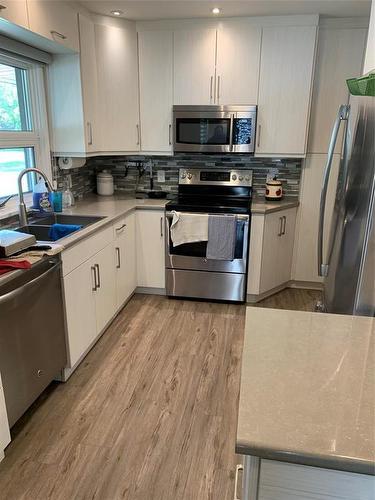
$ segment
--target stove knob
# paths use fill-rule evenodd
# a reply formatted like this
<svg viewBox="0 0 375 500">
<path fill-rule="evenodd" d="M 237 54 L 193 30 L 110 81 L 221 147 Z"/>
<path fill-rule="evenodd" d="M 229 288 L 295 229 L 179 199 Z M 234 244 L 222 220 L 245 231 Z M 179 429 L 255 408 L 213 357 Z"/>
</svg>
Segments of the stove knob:
<svg viewBox="0 0 375 500">
<path fill-rule="evenodd" d="M 243 176 L 239 176 L 239 181 L 243 181 Z"/>
<path fill-rule="evenodd" d="M 185 179 L 186 177 L 186 172 L 182 172 L 181 175 L 181 179 Z"/>
<path fill-rule="evenodd" d="M 232 180 L 235 181 L 237 180 L 237 175 L 235 174 L 232 175 Z"/>
<path fill-rule="evenodd" d="M 192 179 L 192 175 L 193 174 L 189 173 L 188 172 L 187 177 L 190 181 Z"/>
<path fill-rule="evenodd" d="M 250 181 L 250 177 L 248 176 L 246 176 L 245 179 L 248 183 Z"/>
</svg>

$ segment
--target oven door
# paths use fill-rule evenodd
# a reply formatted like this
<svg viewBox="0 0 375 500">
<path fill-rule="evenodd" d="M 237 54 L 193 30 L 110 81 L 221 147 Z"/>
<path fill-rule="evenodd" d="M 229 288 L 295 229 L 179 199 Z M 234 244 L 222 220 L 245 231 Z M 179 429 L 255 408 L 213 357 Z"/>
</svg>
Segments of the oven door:
<svg viewBox="0 0 375 500">
<path fill-rule="evenodd" d="M 166 212 L 165 224 L 166 230 L 166 236 L 165 241 L 166 249 L 165 253 L 166 263 L 166 268 L 175 269 L 223 272 L 245 274 L 247 269 L 247 261 L 249 238 L 249 232 L 250 216 L 242 214 L 237 215 L 237 230 L 235 252 L 235 258 L 230 261 L 206 259 L 206 254 L 207 242 L 200 242 L 184 244 L 174 247 L 170 235 L 170 228 L 173 217 L 172 213 Z"/>
<path fill-rule="evenodd" d="M 232 146 L 233 124 L 234 114 L 226 111 L 200 111 L 174 111 L 173 115 L 174 119 L 174 152 L 210 152 L 227 153 L 232 151 Z"/>
</svg>

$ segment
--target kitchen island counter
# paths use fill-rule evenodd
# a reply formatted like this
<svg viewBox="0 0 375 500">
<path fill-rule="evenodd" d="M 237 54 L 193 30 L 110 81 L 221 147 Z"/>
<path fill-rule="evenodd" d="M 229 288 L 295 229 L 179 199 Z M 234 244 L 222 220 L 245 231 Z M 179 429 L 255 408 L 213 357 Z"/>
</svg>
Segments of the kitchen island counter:
<svg viewBox="0 0 375 500">
<path fill-rule="evenodd" d="M 374 474 L 374 445 L 375 441 L 374 420 L 375 415 L 374 358 L 375 323 L 374 318 L 247 307 L 247 312 L 242 363 L 241 384 L 236 449 L 238 453 L 262 458 L 363 474 Z"/>
</svg>

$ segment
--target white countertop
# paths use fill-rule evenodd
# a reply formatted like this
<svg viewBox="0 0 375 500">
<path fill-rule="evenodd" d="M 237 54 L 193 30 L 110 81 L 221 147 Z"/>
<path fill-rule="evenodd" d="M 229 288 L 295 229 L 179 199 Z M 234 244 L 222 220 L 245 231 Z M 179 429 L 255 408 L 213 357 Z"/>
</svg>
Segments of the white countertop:
<svg viewBox="0 0 375 500">
<path fill-rule="evenodd" d="M 241 384 L 236 448 L 236 452 L 277 460 L 366 474 L 375 474 L 375 356 L 374 352 L 375 330 L 375 319 L 366 317 L 268 309 L 247 307 L 245 337 L 242 361 Z"/>
</svg>

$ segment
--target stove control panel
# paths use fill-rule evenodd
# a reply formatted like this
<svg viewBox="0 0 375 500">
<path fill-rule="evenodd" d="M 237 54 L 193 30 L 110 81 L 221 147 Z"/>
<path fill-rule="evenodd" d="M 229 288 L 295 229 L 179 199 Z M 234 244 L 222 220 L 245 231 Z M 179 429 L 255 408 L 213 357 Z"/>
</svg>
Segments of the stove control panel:
<svg viewBox="0 0 375 500">
<path fill-rule="evenodd" d="M 252 170 L 240 170 L 218 169 L 195 169 L 191 168 L 187 169 L 183 168 L 179 170 L 179 184 L 202 185 L 211 185 L 234 186 L 241 186 L 252 187 Z"/>
</svg>

